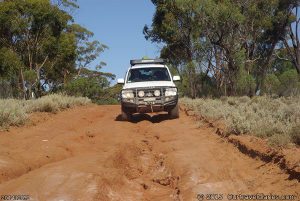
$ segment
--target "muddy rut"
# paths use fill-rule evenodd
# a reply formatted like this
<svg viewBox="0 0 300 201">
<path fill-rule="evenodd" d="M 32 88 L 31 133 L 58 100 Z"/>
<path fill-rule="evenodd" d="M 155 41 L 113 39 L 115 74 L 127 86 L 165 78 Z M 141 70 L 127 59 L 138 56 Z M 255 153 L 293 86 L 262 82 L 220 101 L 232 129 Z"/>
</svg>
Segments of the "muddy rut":
<svg viewBox="0 0 300 201">
<path fill-rule="evenodd" d="M 223 195 L 223 200 L 227 200 L 226 194 L 254 194 L 258 193 L 282 195 L 296 195 L 300 200 L 300 185 L 297 180 L 292 179 L 275 165 L 251 158 L 241 153 L 233 145 L 228 143 L 214 133 L 215 129 L 205 125 L 200 127 L 192 119 L 181 112 L 181 118 L 174 120 L 169 120 L 165 114 L 145 115 L 135 115 L 132 122 L 119 121 L 120 106 L 98 106 L 93 105 L 68 110 L 57 114 L 34 114 L 32 118 L 34 123 L 21 128 L 11 128 L 10 131 L 0 132 L 0 195 L 29 195 L 30 200 L 61 200 L 65 201 L 82 200 L 86 201 L 99 200 L 127 201 L 132 200 L 170 200 L 174 201 L 189 200 L 200 200 L 199 194 L 214 194 Z"/>
</svg>

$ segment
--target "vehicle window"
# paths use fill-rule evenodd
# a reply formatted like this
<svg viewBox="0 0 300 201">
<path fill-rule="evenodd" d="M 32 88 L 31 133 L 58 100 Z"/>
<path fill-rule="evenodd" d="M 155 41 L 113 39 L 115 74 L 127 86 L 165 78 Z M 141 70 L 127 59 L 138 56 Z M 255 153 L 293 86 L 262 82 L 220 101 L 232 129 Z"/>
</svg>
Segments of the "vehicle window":
<svg viewBox="0 0 300 201">
<path fill-rule="evenodd" d="M 151 67 L 148 68 L 143 68 L 135 69 L 131 69 L 128 74 L 128 78 L 127 82 L 130 83 L 134 82 L 153 81 L 171 81 L 167 68 L 163 68 Z"/>
</svg>

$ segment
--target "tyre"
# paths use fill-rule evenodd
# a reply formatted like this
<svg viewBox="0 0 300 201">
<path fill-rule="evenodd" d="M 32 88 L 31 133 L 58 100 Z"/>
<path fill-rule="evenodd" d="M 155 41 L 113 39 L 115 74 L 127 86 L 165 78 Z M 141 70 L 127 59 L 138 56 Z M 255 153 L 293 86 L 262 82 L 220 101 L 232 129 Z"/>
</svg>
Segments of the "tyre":
<svg viewBox="0 0 300 201">
<path fill-rule="evenodd" d="M 168 111 L 169 117 L 170 119 L 174 119 L 179 118 L 179 111 L 178 104 L 176 104 L 176 106 Z"/>
<path fill-rule="evenodd" d="M 125 121 L 131 121 L 132 117 L 132 114 L 123 109 L 122 108 L 121 117 L 122 115 L 122 120 Z"/>
</svg>

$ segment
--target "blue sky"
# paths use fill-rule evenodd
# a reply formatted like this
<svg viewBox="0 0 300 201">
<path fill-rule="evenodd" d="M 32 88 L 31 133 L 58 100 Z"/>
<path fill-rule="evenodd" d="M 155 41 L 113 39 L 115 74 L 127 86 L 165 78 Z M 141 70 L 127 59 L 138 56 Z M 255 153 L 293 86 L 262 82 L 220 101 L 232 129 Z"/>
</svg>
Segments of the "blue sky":
<svg viewBox="0 0 300 201">
<path fill-rule="evenodd" d="M 76 23 L 82 25 L 95 33 L 94 39 L 110 47 L 100 56 L 100 60 L 107 62 L 107 66 L 102 69 L 102 71 L 114 73 L 117 78 L 123 77 L 129 65 L 129 59 L 140 58 L 147 56 L 154 58 L 159 56 L 159 48 L 157 44 L 153 44 L 145 39 L 143 33 L 143 28 L 145 24 L 150 25 L 155 11 L 155 7 L 150 0 L 77 0 L 80 8 L 74 12 L 74 16 Z"/>
</svg>

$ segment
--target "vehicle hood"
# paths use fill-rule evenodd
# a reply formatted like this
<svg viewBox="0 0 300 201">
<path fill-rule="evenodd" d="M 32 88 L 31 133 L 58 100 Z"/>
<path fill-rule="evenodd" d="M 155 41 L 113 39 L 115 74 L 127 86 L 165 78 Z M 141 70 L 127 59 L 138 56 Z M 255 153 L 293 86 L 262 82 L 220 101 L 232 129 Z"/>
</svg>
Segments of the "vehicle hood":
<svg viewBox="0 0 300 201">
<path fill-rule="evenodd" d="M 149 81 L 145 82 L 141 82 L 127 83 L 123 86 L 123 89 L 141 88 L 152 87 L 175 87 L 175 84 L 171 81 Z"/>
</svg>

